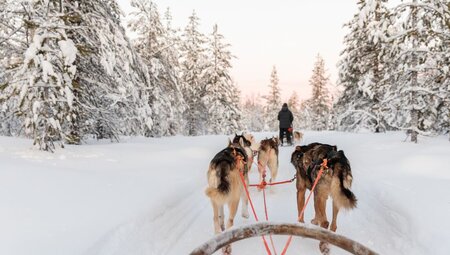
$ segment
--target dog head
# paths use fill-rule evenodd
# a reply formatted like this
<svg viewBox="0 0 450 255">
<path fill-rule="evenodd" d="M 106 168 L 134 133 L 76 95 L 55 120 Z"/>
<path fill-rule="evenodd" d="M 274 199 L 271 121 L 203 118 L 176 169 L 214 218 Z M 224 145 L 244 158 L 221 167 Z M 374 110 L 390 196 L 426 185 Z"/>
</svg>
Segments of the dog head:
<svg viewBox="0 0 450 255">
<path fill-rule="evenodd" d="M 242 141 L 243 146 L 241 147 L 250 147 L 251 145 L 251 141 L 247 139 L 244 135 L 244 134 L 239 135 L 235 134 L 235 135 L 232 142 L 238 144 L 240 144 Z"/>
<path fill-rule="evenodd" d="M 227 150 L 228 150 L 234 153 L 231 154 L 237 154 L 243 157 L 245 162 L 247 162 L 248 157 L 246 152 L 245 152 L 243 140 L 241 139 L 239 139 L 238 143 L 235 143 L 228 139 L 228 143 Z"/>
</svg>

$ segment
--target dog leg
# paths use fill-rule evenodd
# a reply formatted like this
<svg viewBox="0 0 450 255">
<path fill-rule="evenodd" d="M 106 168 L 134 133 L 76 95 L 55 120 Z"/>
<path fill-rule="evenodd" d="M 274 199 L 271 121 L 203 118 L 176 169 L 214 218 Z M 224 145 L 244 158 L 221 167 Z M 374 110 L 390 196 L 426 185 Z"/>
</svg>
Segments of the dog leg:
<svg viewBox="0 0 450 255">
<path fill-rule="evenodd" d="M 236 201 L 230 201 L 232 202 L 228 203 L 229 211 L 229 217 L 227 225 L 227 229 L 231 228 L 234 224 L 234 218 L 237 212 L 237 210 L 239 203 L 239 199 Z M 223 255 L 231 255 L 231 246 L 230 244 L 222 248 L 222 251 Z"/>
<path fill-rule="evenodd" d="M 276 155 L 274 151 L 272 151 L 271 154 L 272 154 L 268 162 L 268 166 L 271 172 L 271 174 L 270 183 L 275 182 L 277 176 L 278 170 L 278 160 Z"/>
<path fill-rule="evenodd" d="M 298 217 L 298 221 L 302 223 L 304 223 L 304 215 L 305 214 L 301 215 L 300 214 L 304 206 L 305 201 L 305 197 L 306 187 L 301 187 L 297 186 L 297 201 Z M 299 180 L 296 181 L 299 182 Z"/>
<path fill-rule="evenodd" d="M 241 214 L 243 218 L 249 218 L 248 205 L 248 198 L 246 194 L 245 189 L 246 188 L 242 187 L 241 197 L 242 203 L 242 210 Z M 245 182 L 247 186 L 247 188 L 249 183 L 248 172 L 245 176 Z"/>
<path fill-rule="evenodd" d="M 334 201 L 333 202 L 333 216 L 331 225 L 330 230 L 334 232 L 336 232 L 337 226 L 337 217 L 339 210 L 339 209 Z"/>
<path fill-rule="evenodd" d="M 225 219 L 224 211 L 224 207 L 223 205 L 219 207 L 219 221 L 221 230 L 224 231 L 225 229 L 224 219 Z"/>
<path fill-rule="evenodd" d="M 328 194 L 321 192 L 319 191 L 321 190 L 316 189 L 314 193 L 314 200 L 315 216 L 313 220 L 310 222 L 313 224 L 318 225 L 326 229 L 328 228 L 329 224 L 327 220 L 326 211 L 326 202 Z"/>
<path fill-rule="evenodd" d="M 226 228 L 228 229 L 232 227 L 234 223 L 234 219 L 237 212 L 237 210 L 239 203 L 239 199 L 236 201 L 230 201 L 232 202 L 228 203 L 229 211 L 229 216 L 227 226 Z"/>
<path fill-rule="evenodd" d="M 215 234 L 217 234 L 221 233 L 223 229 L 221 227 L 220 220 L 221 222 L 220 210 L 219 206 L 213 201 L 210 202 L 212 202 L 213 212 L 213 218 Z M 223 217 L 223 210 L 222 211 L 222 219 Z M 222 208 L 223 209 L 223 205 Z M 223 222 L 223 219 L 222 220 Z"/>
</svg>

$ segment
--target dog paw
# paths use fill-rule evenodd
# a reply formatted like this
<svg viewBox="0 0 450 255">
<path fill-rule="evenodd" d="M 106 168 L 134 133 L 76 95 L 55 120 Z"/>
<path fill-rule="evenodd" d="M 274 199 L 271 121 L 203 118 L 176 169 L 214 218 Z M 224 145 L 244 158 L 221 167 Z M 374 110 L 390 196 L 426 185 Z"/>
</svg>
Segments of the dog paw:
<svg viewBox="0 0 450 255">
<path fill-rule="evenodd" d="M 223 248 L 222 247 L 222 251 L 223 255 L 231 255 L 231 245 L 228 245 Z"/>
<path fill-rule="evenodd" d="M 324 255 L 329 255 L 330 253 L 330 248 L 328 243 L 324 242 L 320 242 L 319 246 L 320 252 Z"/>
<path fill-rule="evenodd" d="M 312 219 L 311 222 L 312 224 L 317 225 L 319 224 L 318 220 L 316 219 Z"/>
<path fill-rule="evenodd" d="M 249 213 L 247 211 L 243 211 L 241 215 L 242 217 L 248 219 L 249 217 Z"/>
</svg>

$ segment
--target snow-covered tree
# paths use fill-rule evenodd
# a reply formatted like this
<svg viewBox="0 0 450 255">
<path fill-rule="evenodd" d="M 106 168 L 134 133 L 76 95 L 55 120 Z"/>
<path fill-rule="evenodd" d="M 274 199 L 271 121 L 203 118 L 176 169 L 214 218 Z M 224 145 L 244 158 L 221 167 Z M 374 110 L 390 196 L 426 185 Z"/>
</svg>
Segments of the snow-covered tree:
<svg viewBox="0 0 450 255">
<path fill-rule="evenodd" d="M 243 124 L 245 129 L 249 131 L 260 132 L 264 130 L 264 107 L 261 101 L 262 98 L 260 94 L 248 96 L 242 106 L 243 118 Z"/>
<path fill-rule="evenodd" d="M 281 98 L 281 90 L 279 84 L 279 79 L 277 73 L 276 67 L 274 65 L 273 67 L 270 78 L 269 90 L 269 94 L 263 97 L 266 101 L 264 112 L 265 130 L 268 131 L 274 131 L 278 130 L 279 125 L 277 117 L 282 105 Z"/>
<path fill-rule="evenodd" d="M 181 130 L 182 114 L 186 108 L 180 87 L 179 72 L 178 53 L 175 47 L 173 37 L 172 30 L 169 26 L 169 22 L 166 28 L 161 22 L 160 16 L 156 5 L 153 1 L 133 0 L 130 4 L 137 9 L 131 13 L 132 18 L 129 22 L 130 29 L 136 33 L 137 37 L 134 41 L 134 46 L 146 65 L 149 72 L 150 82 L 154 85 L 153 98 L 157 98 L 151 102 L 156 106 L 153 112 L 153 127 L 145 134 L 150 136 L 171 135 L 177 134 Z"/>
<path fill-rule="evenodd" d="M 73 106 L 73 81 L 76 70 L 74 63 L 77 54 L 77 50 L 72 40 L 68 38 L 66 31 L 67 27 L 64 21 L 62 1 L 35 1 L 27 6 L 28 18 L 25 22 L 29 28 L 30 38 L 30 44 L 25 53 L 23 63 L 19 70 L 14 76 L 12 86 L 12 95 L 18 95 L 18 103 L 16 114 L 23 117 L 25 130 L 34 140 L 34 144 L 42 150 L 53 151 L 55 147 L 53 142 L 58 141 L 62 144 L 63 139 L 72 139 L 63 126 L 78 114 Z"/>
<path fill-rule="evenodd" d="M 206 124 L 208 117 L 208 110 L 204 104 L 202 98 L 206 93 L 206 85 L 203 74 L 206 67 L 207 57 L 205 48 L 206 38 L 198 29 L 199 25 L 199 19 L 194 11 L 191 16 L 182 36 L 183 40 L 181 50 L 182 92 L 187 103 L 188 107 L 184 115 L 186 119 L 186 127 L 185 129 L 188 135 L 198 135 L 206 133 Z"/>
<path fill-rule="evenodd" d="M 11 96 L 13 91 L 12 80 L 14 75 L 22 65 L 23 61 L 23 54 L 27 48 L 29 43 L 26 34 L 27 30 L 25 25 L 23 25 L 25 19 L 26 11 L 23 7 L 27 5 L 21 1 L 5 0 L 0 2 L 0 134 L 9 136 L 18 134 L 21 129 L 23 118 L 14 114 L 17 106 L 17 98 Z"/>
<path fill-rule="evenodd" d="M 385 87 L 383 82 L 384 72 L 383 55 L 386 54 L 385 43 L 386 32 L 389 20 L 388 15 L 388 11 L 385 5 L 386 0 L 360 0 L 358 3 L 359 8 L 358 12 L 350 22 L 346 26 L 349 30 L 349 34 L 345 35 L 344 42 L 345 48 L 341 55 L 341 59 L 339 63 L 339 85 L 343 87 L 343 91 L 336 105 L 337 123 L 341 129 L 348 130 L 354 130 L 362 128 L 378 132 L 386 129 L 383 117 L 381 103 L 383 99 Z"/>
<path fill-rule="evenodd" d="M 15 28 L 21 30 L 22 41 L 29 45 L 13 57 L 19 56 L 19 68 L 10 68 L 7 85 L 2 87 L 1 97 L 2 110 L 9 107 L 32 133 L 36 141 L 42 149 L 52 150 L 52 141 L 63 139 L 68 143 L 78 143 L 89 134 L 101 138 L 113 138 L 118 139 L 119 135 L 141 134 L 144 128 L 151 129 L 153 124 L 151 119 L 152 107 L 148 102 L 153 90 L 150 85 L 147 73 L 143 71 L 143 66 L 125 35 L 120 19 L 120 11 L 114 1 L 99 0 L 95 1 L 41 0 L 43 1 L 21 1 L 18 6 L 22 9 L 14 14 L 21 14 L 20 21 Z M 8 7 L 17 7 L 8 2 Z M 22 42 L 14 38 L 16 42 Z"/>
<path fill-rule="evenodd" d="M 76 77 L 77 86 L 75 90 L 77 98 L 82 109 L 82 113 L 74 124 L 74 130 L 83 134 L 92 134 L 99 138 L 105 138 L 118 139 L 118 135 L 125 135 L 142 134 L 143 130 L 151 130 L 154 122 L 151 117 L 155 108 L 152 100 L 154 88 L 149 81 L 148 73 L 126 36 L 120 20 L 120 11 L 115 0 L 83 1 L 72 1 L 77 7 L 76 11 L 79 15 L 79 19 L 74 19 L 70 21 L 79 24 L 78 29 L 72 31 L 71 38 L 76 42 L 79 53 L 76 63 L 78 69 Z"/>
<path fill-rule="evenodd" d="M 330 94 L 328 88 L 329 79 L 325 69 L 325 65 L 324 61 L 320 55 L 317 55 L 316 61 L 314 65 L 313 72 L 309 82 L 312 87 L 312 96 L 307 102 L 309 106 L 312 120 L 312 125 L 310 128 L 314 130 L 326 130 L 328 127 L 328 123 L 330 111 L 331 103 Z"/>
<path fill-rule="evenodd" d="M 390 84 L 384 103 L 389 105 L 389 110 L 386 119 L 391 126 L 403 130 L 407 130 L 411 135 L 411 141 L 417 142 L 417 134 L 429 135 L 439 130 L 439 113 L 438 109 L 445 101 L 446 96 L 443 87 L 449 76 L 449 29 L 448 24 L 450 17 L 449 6 L 445 1 L 427 0 L 413 0 L 404 2 L 393 9 L 392 13 L 397 25 L 391 29 L 391 35 L 389 39 L 390 47 L 389 64 L 390 74 L 389 78 Z"/>
<path fill-rule="evenodd" d="M 300 123 L 300 100 L 296 91 L 293 91 L 288 101 L 288 104 L 289 108 L 293 114 L 294 118 L 293 125 L 294 129 L 299 129 L 301 124 Z"/>
<path fill-rule="evenodd" d="M 218 31 L 218 26 L 214 25 L 207 51 L 210 62 L 207 65 L 203 74 L 203 78 L 206 85 L 206 92 L 202 100 L 208 111 L 207 125 L 208 133 L 213 134 L 230 134 L 236 132 L 241 129 L 242 125 L 240 122 L 241 116 L 241 112 L 239 108 L 239 92 L 235 86 L 230 74 L 232 54 L 228 49 L 230 45 L 223 42 L 224 38 Z"/>
</svg>

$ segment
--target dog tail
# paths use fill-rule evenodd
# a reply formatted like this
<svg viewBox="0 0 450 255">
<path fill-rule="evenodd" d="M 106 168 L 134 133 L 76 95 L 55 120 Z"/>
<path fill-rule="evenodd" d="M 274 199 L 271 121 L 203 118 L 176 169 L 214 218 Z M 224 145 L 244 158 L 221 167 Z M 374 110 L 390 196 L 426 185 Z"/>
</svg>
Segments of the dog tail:
<svg viewBox="0 0 450 255">
<path fill-rule="evenodd" d="M 231 166 L 229 162 L 225 161 L 222 161 L 217 163 L 214 170 L 215 171 L 215 175 L 211 176 L 213 180 L 209 180 L 210 185 L 211 186 L 207 188 L 205 192 L 207 196 L 211 197 L 215 197 L 219 195 L 227 194 L 229 192 L 230 188 L 230 184 L 228 178 L 229 173 L 231 170 Z"/>
<path fill-rule="evenodd" d="M 342 172 L 339 176 L 333 176 L 331 187 L 331 195 L 338 208 L 352 209 L 356 207 L 357 203 L 357 199 L 353 192 L 350 190 L 352 182 L 352 175 L 348 174 L 344 175 Z"/>
</svg>

